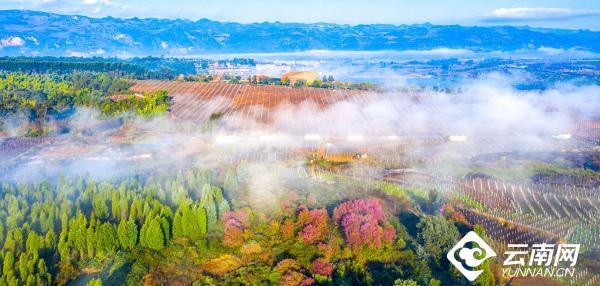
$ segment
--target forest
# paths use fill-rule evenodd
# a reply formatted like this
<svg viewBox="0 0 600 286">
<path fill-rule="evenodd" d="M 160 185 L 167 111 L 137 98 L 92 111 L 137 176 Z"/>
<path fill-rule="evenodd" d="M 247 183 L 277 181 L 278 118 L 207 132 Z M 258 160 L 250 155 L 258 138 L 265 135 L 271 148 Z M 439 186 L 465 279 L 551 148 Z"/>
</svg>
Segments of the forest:
<svg viewBox="0 0 600 286">
<path fill-rule="evenodd" d="M 52 131 L 45 127 L 45 122 L 50 119 L 58 120 L 65 119 L 72 115 L 77 107 L 84 107 L 100 109 L 105 116 L 115 116 L 127 111 L 131 111 L 142 116 L 149 116 L 153 114 L 166 112 L 170 99 L 164 91 L 158 91 L 152 94 L 146 94 L 142 97 L 130 95 L 118 100 L 114 100 L 109 96 L 119 93 L 127 95 L 131 93 L 127 90 L 132 84 L 128 79 L 104 73 L 86 72 L 75 72 L 69 75 L 47 74 L 0 73 L 0 115 L 3 119 L 0 123 L 0 130 L 9 126 L 3 126 L 7 116 L 25 116 L 24 120 L 28 125 L 25 132 L 30 136 L 40 136 Z"/>
<path fill-rule="evenodd" d="M 1 186 L 0 219 L 2 273 L 0 285 L 63 285 L 71 282 L 113 285 L 125 281 L 127 285 L 151 284 L 240 285 L 457 285 L 465 281 L 442 259 L 447 251 L 470 226 L 437 215 L 413 214 L 408 207 L 390 211 L 390 206 L 379 198 L 371 196 L 343 200 L 334 204 L 319 200 L 314 192 L 302 196 L 292 191 L 279 198 L 280 204 L 276 209 L 267 211 L 250 205 L 244 198 L 244 193 L 253 191 L 248 188 L 248 166 L 242 164 L 223 170 L 192 168 L 171 173 L 151 173 L 110 181 L 98 181 L 82 178 L 72 180 L 62 177 L 55 182 L 32 184 L 5 183 Z M 492 265 L 485 265 L 486 279 L 478 279 L 477 285 L 495 285 L 495 278 Z M 476 232 L 485 235 L 481 227 L 475 227 Z"/>
<path fill-rule="evenodd" d="M 145 57 L 126 60 L 115 58 L 101 58 L 61 57 L 0 57 L 0 71 L 9 73 L 16 72 L 32 74 L 48 74 L 69 75 L 75 72 L 84 72 L 105 73 L 115 76 L 138 79 L 173 79 L 181 74 L 193 74 L 197 72 L 194 63 L 188 60 L 173 58 Z"/>
</svg>

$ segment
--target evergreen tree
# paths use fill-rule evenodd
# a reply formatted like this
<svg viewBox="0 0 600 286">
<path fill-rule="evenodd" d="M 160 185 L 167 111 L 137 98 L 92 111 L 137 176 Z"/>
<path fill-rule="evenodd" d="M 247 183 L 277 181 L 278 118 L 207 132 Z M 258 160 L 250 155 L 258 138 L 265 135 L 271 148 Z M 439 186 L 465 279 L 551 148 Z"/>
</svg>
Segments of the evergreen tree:
<svg viewBox="0 0 600 286">
<path fill-rule="evenodd" d="M 131 249 L 136 246 L 137 236 L 137 226 L 133 220 L 121 220 L 121 222 L 119 223 L 117 231 L 119 242 L 122 248 L 127 249 Z"/>
<path fill-rule="evenodd" d="M 214 189 L 209 184 L 205 184 L 202 190 L 202 196 L 200 202 L 200 206 L 205 209 L 207 220 L 207 229 L 214 229 L 218 223 L 218 213 L 217 207 L 215 201 Z"/>
<path fill-rule="evenodd" d="M 145 245 L 149 248 L 154 250 L 158 250 L 162 249 L 165 245 L 165 237 L 161 225 L 159 218 L 155 218 L 147 220 L 147 227 L 144 236 Z"/>
<path fill-rule="evenodd" d="M 51 280 L 51 276 L 48 272 L 46 264 L 44 260 L 40 259 L 38 262 L 37 267 L 37 274 L 38 278 L 36 282 L 37 285 L 50 285 Z"/>
<path fill-rule="evenodd" d="M 225 176 L 224 183 L 224 189 L 227 194 L 231 194 L 237 191 L 238 187 L 238 182 L 237 175 L 234 168 L 230 167 L 227 171 Z"/>
<path fill-rule="evenodd" d="M 95 247 L 97 255 L 104 257 L 113 254 L 117 251 L 119 245 L 119 241 L 117 235 L 117 233 L 113 225 L 107 222 L 102 224 L 98 227 L 96 235 L 95 234 L 96 247 Z"/>
<path fill-rule="evenodd" d="M 90 220 L 90 224 L 86 231 L 85 239 L 86 243 L 86 256 L 90 258 L 94 257 L 95 253 L 96 239 L 95 224 L 95 220 L 96 219 L 92 218 Z"/>
<path fill-rule="evenodd" d="M 473 285 L 484 286 L 492 286 L 496 285 L 495 278 L 491 269 L 491 263 L 492 259 L 487 259 L 477 268 L 483 271 L 477 279 L 473 283 Z M 475 226 L 474 230 L 484 241 L 488 240 L 486 233 L 482 226 L 478 224 Z"/>
<path fill-rule="evenodd" d="M 103 285 L 102 280 L 98 278 L 94 278 L 87 282 L 86 286 L 101 286 Z"/>
<path fill-rule="evenodd" d="M 413 280 L 409 279 L 406 280 L 398 279 L 394 281 L 394 286 L 418 286 L 417 282 Z"/>
<path fill-rule="evenodd" d="M 169 242 L 171 233 L 170 224 L 166 217 L 161 216 L 157 216 L 156 218 L 160 224 L 160 225 L 163 235 L 165 243 L 166 244 Z"/>
<path fill-rule="evenodd" d="M 149 220 L 146 220 L 142 226 L 140 232 L 139 238 L 139 242 L 142 247 L 147 247 L 146 239 L 146 235 L 149 223 Z"/>
<path fill-rule="evenodd" d="M 181 205 L 176 212 L 176 213 L 173 220 L 172 235 L 174 238 L 178 238 L 184 236 L 183 234 L 182 221 L 182 214 Z"/>
<path fill-rule="evenodd" d="M 2 274 L 6 277 L 13 277 L 14 275 L 14 261 L 15 259 L 14 254 L 12 251 L 8 251 L 5 255 L 3 262 Z"/>
<path fill-rule="evenodd" d="M 203 237 L 206 235 L 207 231 L 207 218 L 206 211 L 201 207 L 197 207 L 196 211 L 197 213 L 198 224 L 199 226 L 200 236 Z"/>
<path fill-rule="evenodd" d="M 112 193 L 111 204 L 111 210 L 112 218 L 115 219 L 120 219 L 121 215 L 120 213 L 121 209 L 119 204 L 120 202 L 117 191 L 113 191 Z"/>
<path fill-rule="evenodd" d="M 66 228 L 61 231 L 59 238 L 58 247 L 58 253 L 60 257 L 61 262 L 70 262 L 70 245 L 68 239 L 68 233 Z"/>
<path fill-rule="evenodd" d="M 200 232 L 199 231 L 196 218 L 195 215 L 189 205 L 188 206 L 187 204 L 182 206 L 182 221 L 181 225 L 182 231 L 183 236 L 190 237 L 188 238 L 196 239 L 196 234 Z"/>
<path fill-rule="evenodd" d="M 229 204 L 223 195 L 222 190 L 217 186 L 213 186 L 212 188 L 215 199 L 217 205 L 218 213 L 218 219 L 222 218 L 224 213 L 229 211 L 231 210 Z"/>
<path fill-rule="evenodd" d="M 119 218 L 120 220 L 124 220 L 128 218 L 129 216 L 129 204 L 127 199 L 122 197 L 120 197 L 119 200 L 119 214 L 120 214 Z"/>
<path fill-rule="evenodd" d="M 459 231 L 453 223 L 446 221 L 443 217 L 437 216 L 427 216 L 422 218 L 417 227 L 420 231 L 417 238 L 427 253 L 431 255 L 434 261 L 439 265 L 441 262 L 442 256 L 446 254 L 457 241 L 459 237 Z"/>
<path fill-rule="evenodd" d="M 70 224 L 69 233 L 69 240 L 81 256 L 85 256 L 87 249 L 87 221 L 85 217 L 80 211 L 76 218 L 71 220 Z"/>
</svg>

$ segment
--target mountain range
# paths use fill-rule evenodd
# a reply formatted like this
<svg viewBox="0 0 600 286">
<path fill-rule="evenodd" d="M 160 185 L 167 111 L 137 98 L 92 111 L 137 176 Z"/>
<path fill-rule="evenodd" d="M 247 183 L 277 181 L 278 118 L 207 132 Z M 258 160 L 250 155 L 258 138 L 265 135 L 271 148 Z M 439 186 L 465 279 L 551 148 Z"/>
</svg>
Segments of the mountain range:
<svg viewBox="0 0 600 286">
<path fill-rule="evenodd" d="M 251 53 L 292 52 L 312 50 L 353 51 L 401 50 L 427 50 L 441 48 L 481 51 L 505 51 L 528 50 L 541 48 L 574 49 L 596 53 L 600 51 L 600 32 L 587 30 L 572 30 L 503 26 L 491 27 L 423 24 L 405 25 L 372 24 L 368 25 L 348 25 L 320 23 L 313 24 L 269 22 L 245 24 L 202 19 L 195 21 L 182 19 L 130 18 L 94 18 L 82 16 L 64 15 L 24 10 L 0 10 L 0 56 L 24 55 L 29 56 L 129 56 L 162 55 L 177 56 L 222 53 Z"/>
</svg>

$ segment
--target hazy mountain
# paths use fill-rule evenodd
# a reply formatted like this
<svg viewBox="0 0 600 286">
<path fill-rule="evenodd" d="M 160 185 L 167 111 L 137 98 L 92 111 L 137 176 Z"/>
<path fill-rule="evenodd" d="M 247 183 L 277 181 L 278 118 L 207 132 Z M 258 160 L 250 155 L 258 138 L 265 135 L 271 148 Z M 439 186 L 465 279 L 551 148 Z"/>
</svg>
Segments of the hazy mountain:
<svg viewBox="0 0 600 286">
<path fill-rule="evenodd" d="M 600 52 L 600 33 L 587 30 L 566 30 L 503 26 L 499 27 L 467 27 L 455 25 L 359 25 L 355 26 L 320 23 L 311 24 L 289 23 L 260 23 L 246 24 L 212 21 L 205 19 L 196 21 L 176 19 L 142 19 L 96 18 L 60 15 L 41 12 L 16 10 L 2 10 L 0 14 L 0 55 L 189 55 L 207 53 L 272 52 L 286 52 L 312 50 L 346 50 L 361 51 L 384 50 L 425 50 L 437 48 L 456 48 L 480 51 L 531 49 L 546 47 L 569 49 L 574 48 L 594 52 Z"/>
</svg>

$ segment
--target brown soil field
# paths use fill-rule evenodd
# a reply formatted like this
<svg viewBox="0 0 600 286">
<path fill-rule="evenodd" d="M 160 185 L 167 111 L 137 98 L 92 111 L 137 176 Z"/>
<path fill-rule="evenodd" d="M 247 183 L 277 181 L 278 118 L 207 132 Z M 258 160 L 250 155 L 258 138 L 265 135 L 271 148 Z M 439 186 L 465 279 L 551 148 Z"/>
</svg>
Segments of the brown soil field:
<svg viewBox="0 0 600 286">
<path fill-rule="evenodd" d="M 168 95 L 172 97 L 174 102 L 171 108 L 171 116 L 180 119 L 205 120 L 216 114 L 238 112 L 246 116 L 254 117 L 261 121 L 269 121 L 269 111 L 284 104 L 290 104 L 295 105 L 303 103 L 311 103 L 319 109 L 344 100 L 369 101 L 368 92 L 356 90 L 348 90 L 313 88 L 294 88 L 282 86 L 247 85 L 223 83 L 185 82 L 171 81 L 145 80 L 136 82 L 130 91 L 142 93 L 162 90 L 167 91 Z"/>
</svg>

